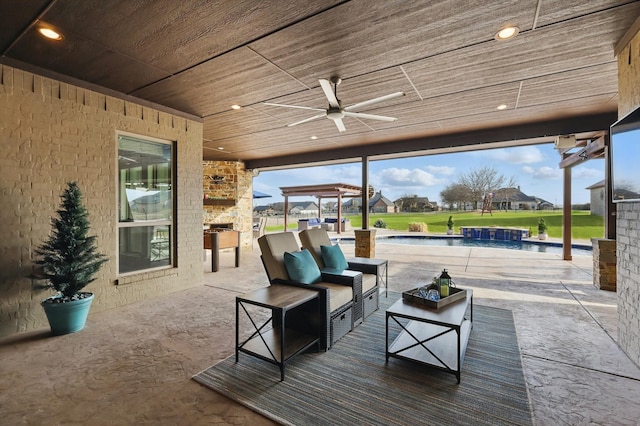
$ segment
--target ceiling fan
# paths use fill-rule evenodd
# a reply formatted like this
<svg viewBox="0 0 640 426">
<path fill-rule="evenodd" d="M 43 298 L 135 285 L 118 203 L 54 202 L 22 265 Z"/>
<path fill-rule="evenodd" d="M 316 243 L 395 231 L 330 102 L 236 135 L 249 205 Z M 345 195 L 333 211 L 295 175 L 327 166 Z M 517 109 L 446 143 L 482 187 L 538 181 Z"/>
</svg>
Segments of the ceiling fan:
<svg viewBox="0 0 640 426">
<path fill-rule="evenodd" d="M 341 79 L 337 77 L 332 77 L 331 80 L 319 79 L 320 85 L 329 103 L 329 108 L 326 109 L 266 102 L 262 103 L 265 105 L 321 111 L 322 113 L 306 119 L 286 125 L 290 127 L 308 122 L 325 117 L 333 120 L 340 132 L 347 131 L 342 120 L 345 117 L 350 117 L 362 119 L 370 119 L 384 121 L 396 121 L 397 118 L 357 112 L 353 110 L 399 97 L 404 96 L 405 92 L 398 92 L 358 103 L 344 107 L 343 108 L 341 102 L 337 97 L 337 87 L 340 83 Z"/>
</svg>

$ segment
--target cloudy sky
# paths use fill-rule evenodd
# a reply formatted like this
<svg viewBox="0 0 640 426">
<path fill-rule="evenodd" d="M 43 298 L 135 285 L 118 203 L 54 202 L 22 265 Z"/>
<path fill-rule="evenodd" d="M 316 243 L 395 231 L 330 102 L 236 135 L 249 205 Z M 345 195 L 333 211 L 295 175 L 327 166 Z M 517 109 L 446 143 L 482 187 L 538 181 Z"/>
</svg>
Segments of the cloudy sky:
<svg viewBox="0 0 640 426">
<path fill-rule="evenodd" d="M 561 158 L 552 144 L 540 145 L 449 154 L 434 155 L 391 160 L 371 161 L 369 168 L 370 182 L 374 188 L 392 201 L 405 195 L 425 196 L 440 203 L 440 192 L 449 184 L 457 180 L 458 175 L 486 166 L 494 168 L 508 180 L 512 177 L 526 195 L 539 197 L 558 205 L 562 205 L 563 172 L 558 166 Z M 361 186 L 361 167 L 359 163 L 330 166 L 309 167 L 277 171 L 264 171 L 254 178 L 254 189 L 273 196 L 269 198 L 255 200 L 254 205 L 267 204 L 283 200 L 279 187 L 319 184 L 324 183 L 345 183 Z M 572 173 L 572 204 L 589 202 L 589 191 L 584 188 L 604 179 L 604 160 L 591 160 L 573 168 Z"/>
</svg>

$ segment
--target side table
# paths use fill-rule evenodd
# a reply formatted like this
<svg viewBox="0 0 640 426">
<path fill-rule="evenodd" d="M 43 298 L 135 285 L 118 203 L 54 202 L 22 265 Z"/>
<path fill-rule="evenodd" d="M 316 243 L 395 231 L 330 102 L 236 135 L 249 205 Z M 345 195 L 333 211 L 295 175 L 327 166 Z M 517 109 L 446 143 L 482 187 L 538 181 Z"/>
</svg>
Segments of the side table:
<svg viewBox="0 0 640 426">
<path fill-rule="evenodd" d="M 371 274 L 375 274 L 381 286 L 384 286 L 385 290 L 385 297 L 388 297 L 388 260 L 384 259 L 380 259 L 359 257 L 347 258 L 347 263 L 349 264 L 349 268 L 364 273 Z"/>
<path fill-rule="evenodd" d="M 286 362 L 315 344 L 320 351 L 320 332 L 316 325 L 321 323 L 321 313 L 318 292 L 314 290 L 292 286 L 273 284 L 268 287 L 262 288 L 236 297 L 236 363 L 239 359 L 239 352 L 243 352 L 274 364 L 280 368 L 281 376 L 281 381 L 284 380 Z M 247 309 L 246 305 L 253 305 L 271 310 L 271 316 L 262 324 L 258 325 Z M 242 309 L 253 326 L 254 332 L 245 340 L 240 343 L 240 309 Z M 296 317 L 288 323 L 289 316 Z"/>
</svg>

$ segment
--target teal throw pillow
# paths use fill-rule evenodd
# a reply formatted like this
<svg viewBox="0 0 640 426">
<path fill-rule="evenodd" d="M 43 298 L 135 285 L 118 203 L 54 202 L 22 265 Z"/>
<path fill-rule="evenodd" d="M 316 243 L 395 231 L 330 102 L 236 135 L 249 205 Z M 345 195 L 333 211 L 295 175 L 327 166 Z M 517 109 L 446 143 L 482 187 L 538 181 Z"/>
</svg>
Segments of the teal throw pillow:
<svg viewBox="0 0 640 426">
<path fill-rule="evenodd" d="M 327 246 L 321 246 L 321 253 L 324 265 L 328 268 L 332 269 L 343 270 L 348 269 L 348 263 L 339 245 L 335 245 Z"/>
<path fill-rule="evenodd" d="M 321 281 L 321 273 L 319 268 L 310 252 L 306 249 L 294 252 L 284 252 L 284 264 L 290 279 L 292 281 L 304 284 L 313 284 Z"/>
</svg>

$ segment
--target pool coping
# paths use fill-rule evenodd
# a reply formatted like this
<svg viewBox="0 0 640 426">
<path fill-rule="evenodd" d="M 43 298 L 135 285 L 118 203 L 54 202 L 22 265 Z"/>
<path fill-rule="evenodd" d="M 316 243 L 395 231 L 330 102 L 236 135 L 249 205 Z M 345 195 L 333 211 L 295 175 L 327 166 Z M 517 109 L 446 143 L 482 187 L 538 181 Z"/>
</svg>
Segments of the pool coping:
<svg viewBox="0 0 640 426">
<path fill-rule="evenodd" d="M 376 241 L 383 240 L 389 240 L 395 238 L 420 239 L 439 239 L 443 240 L 450 239 L 466 239 L 479 241 L 482 239 L 466 238 L 461 235 L 437 235 L 419 234 L 421 235 L 399 233 L 395 234 L 376 235 Z M 563 243 L 554 241 L 545 240 L 541 240 L 533 238 L 527 238 L 517 241 L 503 240 L 509 242 L 524 242 L 542 246 L 563 247 Z M 571 248 L 593 251 L 593 246 L 591 245 L 580 243 L 572 243 Z M 340 236 L 333 236 L 330 238 L 334 241 L 355 241 L 355 237 L 347 236 L 344 237 Z M 502 240 L 486 240 L 489 241 L 504 241 Z"/>
</svg>

